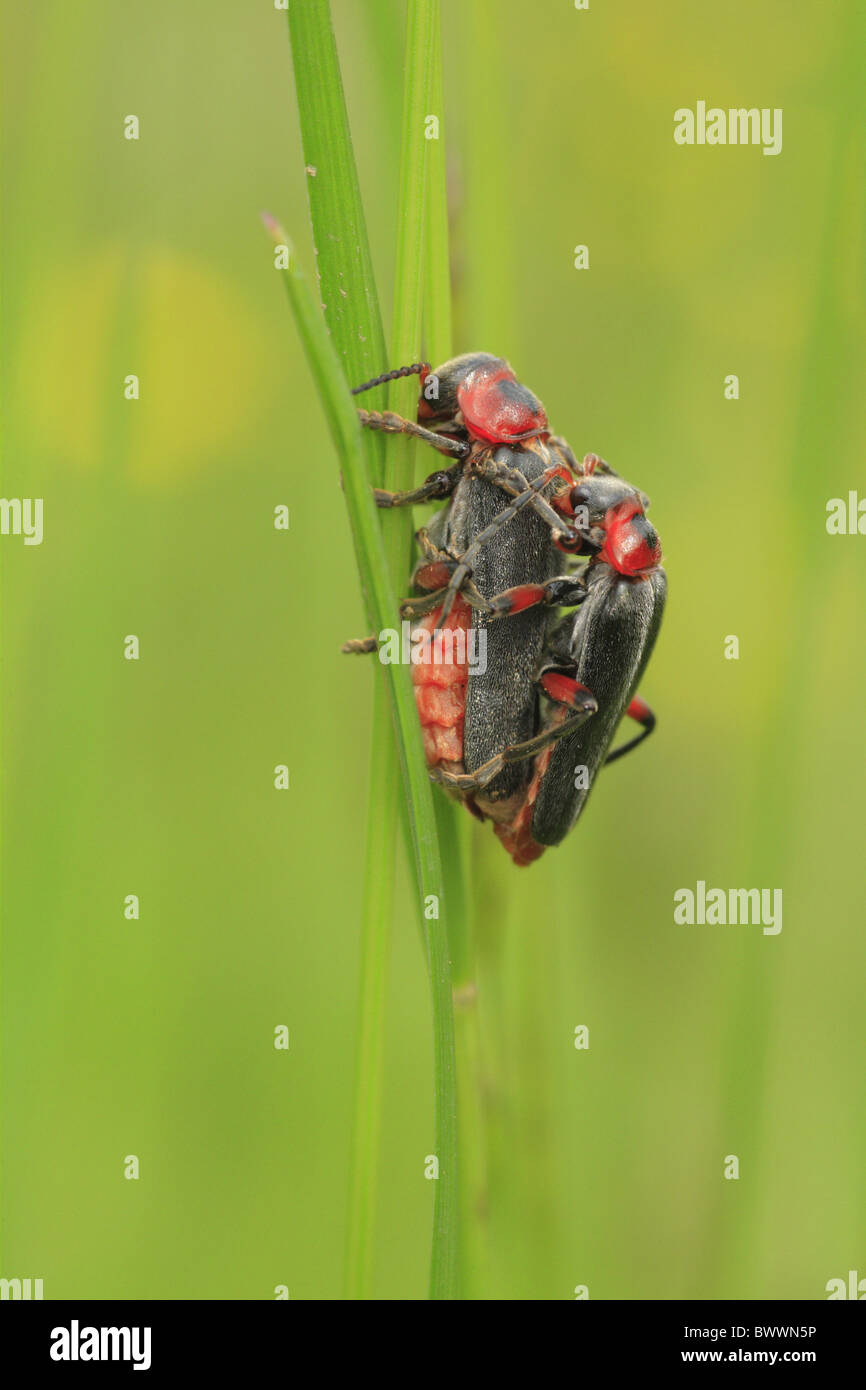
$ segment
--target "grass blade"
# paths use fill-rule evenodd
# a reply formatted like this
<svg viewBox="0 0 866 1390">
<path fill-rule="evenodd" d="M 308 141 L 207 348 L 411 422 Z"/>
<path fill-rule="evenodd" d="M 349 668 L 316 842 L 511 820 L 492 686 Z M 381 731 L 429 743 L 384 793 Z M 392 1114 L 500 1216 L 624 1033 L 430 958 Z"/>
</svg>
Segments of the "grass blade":
<svg viewBox="0 0 866 1390">
<path fill-rule="evenodd" d="M 379 439 L 361 435 L 347 384 L 378 374 L 387 363 L 338 63 L 327 0 L 306 0 L 289 8 L 289 24 L 305 159 L 310 176 L 308 183 L 321 296 L 333 341 L 317 311 L 308 286 L 295 261 L 287 268 L 286 281 L 296 321 L 337 443 L 362 586 L 372 631 L 393 625 L 398 611 L 389 560 L 394 560 L 396 576 L 404 576 L 407 544 L 396 530 L 385 548 L 370 490 L 370 481 L 379 478 Z M 445 896 L 431 786 L 428 780 L 414 698 L 407 670 L 386 664 L 384 672 L 406 802 L 432 987 L 437 1148 L 440 1178 L 436 1188 L 430 1297 L 452 1298 L 455 1292 L 457 1196 L 456 1088 L 450 966 L 445 929 Z M 381 1040 L 388 903 L 376 878 L 381 846 L 394 841 L 395 798 L 388 799 L 387 780 L 393 780 L 393 744 L 385 716 L 385 702 L 377 698 L 373 745 L 372 804 L 377 804 L 378 841 L 369 840 L 363 924 L 361 1035 L 366 1040 L 365 1079 L 358 1097 L 350 1223 L 349 1289 L 357 1296 L 368 1294 L 381 1066 Z M 408 326 L 414 313 L 410 289 L 403 295 L 399 322 Z M 423 58 L 423 83 L 430 64 Z"/>
<path fill-rule="evenodd" d="M 383 371 L 386 349 L 359 186 L 350 137 L 342 82 L 327 0 L 292 0 L 288 16 L 301 134 L 307 174 L 307 185 L 321 302 L 346 379 L 352 386 Z"/>
<path fill-rule="evenodd" d="M 372 1298 L 378 1175 L 384 1072 L 386 997 L 395 876 L 386 870 L 394 854 L 399 795 L 398 779 L 392 773 L 393 752 L 386 746 L 382 757 L 381 745 L 391 739 L 387 696 L 382 682 L 377 680 L 374 698 L 365 867 L 360 948 L 360 987 L 354 1118 L 346 1234 L 345 1296 L 351 1300 Z"/>
<path fill-rule="evenodd" d="M 480 1295 L 486 1284 L 487 1234 L 484 1213 L 487 1206 L 487 1154 L 482 1057 L 470 896 L 465 892 L 464 849 L 472 823 L 456 803 L 439 796 L 436 807 L 443 864 L 447 878 L 449 925 L 455 1007 L 455 1042 L 458 1085 L 458 1116 L 460 1137 L 458 1274 L 460 1298 L 465 1299 Z M 427 140 L 424 281 L 424 350 L 434 367 L 453 355 L 448 197 L 441 37 L 437 29 L 433 39 L 428 112 L 438 120 L 437 138 Z"/>
<path fill-rule="evenodd" d="M 432 88 L 434 53 L 441 50 L 439 0 L 408 0 L 399 203 L 398 208 L 392 355 L 395 367 L 420 359 L 426 237 L 425 232 L 426 171 L 433 141 L 427 139 L 427 117 L 434 114 Z M 436 1142 L 440 1170 L 435 1195 L 433 1258 L 431 1262 L 431 1298 L 456 1298 L 457 1260 L 456 1230 L 458 1218 L 456 1066 L 449 935 L 445 926 L 459 897 L 453 883 L 450 892 L 442 871 L 437 828 L 437 871 L 450 910 L 447 917 L 440 913 L 439 923 L 427 923 L 427 948 L 434 993 L 436 1068 L 440 1083 L 446 1075 L 450 1084 L 436 1087 Z M 415 445 L 409 438 L 394 438 L 386 460 L 386 486 L 397 489 L 412 486 Z M 412 547 L 412 517 L 407 513 L 393 519 L 389 551 L 397 573 L 407 573 Z M 414 416 L 418 383 L 409 377 L 392 383 L 389 406 L 399 414 Z M 441 809 L 436 805 L 436 818 L 441 823 Z"/>
<path fill-rule="evenodd" d="M 439 124 L 438 137 L 427 141 L 426 214 L 426 236 L 424 298 L 424 334 L 427 354 L 434 366 L 446 361 L 453 353 L 450 261 L 442 57 L 442 45 L 437 16 L 437 26 L 432 46 L 431 59 L 429 113 L 436 116 Z"/>
</svg>

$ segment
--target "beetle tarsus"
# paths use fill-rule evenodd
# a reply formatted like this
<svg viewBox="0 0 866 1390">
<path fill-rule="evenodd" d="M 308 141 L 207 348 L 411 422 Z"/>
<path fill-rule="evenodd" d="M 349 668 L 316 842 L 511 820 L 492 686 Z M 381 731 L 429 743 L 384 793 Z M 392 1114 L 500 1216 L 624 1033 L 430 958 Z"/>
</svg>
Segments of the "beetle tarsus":
<svg viewBox="0 0 866 1390">
<path fill-rule="evenodd" d="M 341 647 L 341 653 L 346 654 L 365 654 L 372 653 L 378 650 L 378 640 L 374 635 L 363 639 L 351 639 L 345 642 Z"/>
</svg>

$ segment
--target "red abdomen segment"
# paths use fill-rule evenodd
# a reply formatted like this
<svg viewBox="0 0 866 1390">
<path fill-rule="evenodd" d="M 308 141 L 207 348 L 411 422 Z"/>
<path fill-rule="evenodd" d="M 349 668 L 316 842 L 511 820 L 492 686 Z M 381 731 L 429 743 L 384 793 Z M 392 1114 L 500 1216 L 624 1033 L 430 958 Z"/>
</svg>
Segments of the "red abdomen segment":
<svg viewBox="0 0 866 1390">
<path fill-rule="evenodd" d="M 459 594 L 437 639 L 433 632 L 441 607 L 418 621 L 413 627 L 431 634 L 428 659 L 412 665 L 412 676 L 415 698 L 423 733 L 426 760 L 429 767 L 443 766 L 450 771 L 462 772 L 466 686 L 468 677 L 468 634 L 472 624 L 472 609 Z M 532 812 L 540 783 L 550 760 L 552 749 L 546 749 L 536 757 L 532 779 L 513 819 L 506 824 L 494 823 L 495 832 L 517 866 L 527 865 L 541 856 L 545 847 L 534 842 L 531 833 Z M 496 808 L 505 813 L 506 806 Z"/>
<path fill-rule="evenodd" d="M 494 825 L 494 831 L 516 866 L 525 866 L 535 861 L 544 853 L 546 846 L 540 845 L 533 840 L 531 832 L 532 813 L 542 778 L 546 772 L 554 749 L 550 746 L 536 756 L 532 778 L 526 791 L 526 795 L 511 823 Z"/>
<path fill-rule="evenodd" d="M 472 609 L 459 594 L 439 635 L 432 635 L 441 607 L 417 622 L 413 627 L 431 633 L 430 645 L 424 655 L 429 658 L 412 665 L 412 678 L 416 703 L 423 732 L 426 760 L 429 767 L 444 765 L 450 770 L 463 770 L 463 740 L 466 686 L 468 675 L 468 633 L 472 625 Z"/>
</svg>

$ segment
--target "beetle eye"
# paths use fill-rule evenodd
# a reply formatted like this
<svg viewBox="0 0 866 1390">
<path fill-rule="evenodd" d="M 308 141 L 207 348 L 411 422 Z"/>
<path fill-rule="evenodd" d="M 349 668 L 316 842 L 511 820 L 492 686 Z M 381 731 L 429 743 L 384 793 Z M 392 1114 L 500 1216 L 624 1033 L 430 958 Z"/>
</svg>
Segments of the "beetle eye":
<svg viewBox="0 0 866 1390">
<path fill-rule="evenodd" d="M 578 553 L 582 547 L 583 541 L 583 536 L 578 532 L 570 528 L 563 532 L 556 541 L 557 547 L 566 553 Z"/>
</svg>

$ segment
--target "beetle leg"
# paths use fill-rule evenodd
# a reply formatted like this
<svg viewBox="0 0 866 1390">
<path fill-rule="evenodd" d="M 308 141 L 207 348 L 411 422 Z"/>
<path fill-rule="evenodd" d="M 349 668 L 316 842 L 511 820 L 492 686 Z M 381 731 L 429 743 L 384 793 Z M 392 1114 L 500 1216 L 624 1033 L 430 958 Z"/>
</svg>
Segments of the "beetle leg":
<svg viewBox="0 0 866 1390">
<path fill-rule="evenodd" d="M 427 563 L 418 565 L 413 576 L 413 584 L 426 591 L 422 596 L 405 598 L 400 605 L 400 616 L 411 620 L 425 615 L 435 610 L 444 600 L 448 592 L 448 584 L 460 562 L 445 551 L 440 550 L 430 539 L 425 527 L 416 532 L 416 538 L 427 559 Z M 490 613 L 491 607 L 467 573 L 463 578 L 459 591 L 473 610 Z M 376 651 L 379 643 L 374 636 L 363 639 L 353 639 L 343 644 L 341 651 L 346 654 L 366 653 Z"/>
<path fill-rule="evenodd" d="M 400 607 L 400 617 L 411 619 L 423 616 L 432 612 L 443 602 L 448 588 L 440 588 L 434 592 L 418 597 L 412 597 L 402 600 Z M 490 605 L 470 578 L 465 578 L 460 590 L 461 595 L 473 610 L 489 614 Z"/>
<path fill-rule="evenodd" d="M 469 774 L 453 774 L 441 768 L 431 769 L 430 778 L 466 796 L 482 790 L 508 765 L 531 758 L 564 736 L 572 732 L 597 710 L 597 703 L 591 692 L 571 677 L 551 670 L 542 674 L 539 682 L 548 698 L 555 701 L 559 707 L 537 735 L 530 739 L 506 748 Z"/>
<path fill-rule="evenodd" d="M 463 464 L 459 462 L 447 469 L 434 472 L 417 488 L 401 492 L 392 492 L 381 489 L 373 489 L 373 495 L 377 506 L 381 508 L 391 508 L 417 504 L 449 497 L 457 485 L 462 473 Z"/>
<path fill-rule="evenodd" d="M 612 477 L 620 476 L 601 457 L 591 452 L 584 456 L 583 462 L 579 464 L 571 448 L 565 439 L 560 436 L 551 435 L 546 441 L 548 449 L 563 461 L 570 470 L 579 478 L 589 477 L 597 472 Z"/>
<path fill-rule="evenodd" d="M 605 760 L 605 764 L 609 764 L 638 746 L 654 729 L 656 722 L 656 717 L 651 709 L 641 697 L 635 696 L 630 703 L 626 711 L 627 715 L 642 726 L 641 732 L 633 738 L 609 754 Z"/>
<path fill-rule="evenodd" d="M 418 597 L 410 597 L 401 601 L 399 610 L 401 618 L 413 620 L 422 617 L 434 611 L 441 604 L 445 591 L 443 587 L 435 591 Z"/>
<path fill-rule="evenodd" d="M 535 493 L 557 478 L 564 484 L 552 497 L 549 503 L 543 496 L 534 495 L 530 504 L 534 510 L 550 527 L 555 544 L 567 554 L 587 554 L 600 548 L 604 542 L 604 532 L 597 527 L 577 523 L 571 501 L 576 482 L 569 468 L 563 463 L 552 465 L 530 484 L 522 472 L 488 457 L 483 457 L 470 465 L 473 472 L 498 486 L 516 500 L 526 490 L 531 488 Z"/>
<path fill-rule="evenodd" d="M 419 618 L 434 610 L 442 601 L 448 580 L 457 563 L 453 557 L 438 549 L 429 538 L 425 528 L 421 528 L 416 536 L 429 562 L 417 567 L 412 579 L 416 586 L 427 591 L 423 596 L 404 599 L 400 605 L 400 617 L 410 619 Z M 345 654 L 365 653 L 377 650 L 379 644 L 375 636 L 363 639 L 354 639 L 343 644 L 341 651 Z M 478 593 L 478 598 L 485 602 Z"/>
<path fill-rule="evenodd" d="M 461 594 L 467 602 L 474 610 L 482 612 L 489 613 L 491 607 L 490 603 L 481 593 L 471 578 L 467 578 L 464 582 L 461 589 Z"/>
<path fill-rule="evenodd" d="M 437 630 L 443 625 L 450 613 L 454 600 L 471 574 L 474 561 L 480 551 L 516 513 L 538 498 L 538 490 L 544 486 L 546 481 L 543 475 L 531 483 L 526 482 L 525 489 L 477 535 L 475 539 L 459 559 L 446 590 L 442 610 L 436 625 Z"/>
<path fill-rule="evenodd" d="M 430 537 L 428 527 L 422 526 L 415 534 L 415 538 L 421 550 L 428 560 L 433 561 L 441 560 L 447 564 L 455 559 L 447 550 L 440 549 Z"/>
<path fill-rule="evenodd" d="M 445 588 L 458 562 L 458 558 L 446 550 L 442 549 L 432 540 L 426 527 L 422 527 L 414 535 L 424 558 L 417 564 L 411 580 L 415 586 L 428 591 Z"/>
<path fill-rule="evenodd" d="M 451 579 L 459 564 L 459 560 L 435 546 L 424 527 L 416 533 L 416 538 L 426 557 L 426 562 L 418 565 L 413 575 L 413 582 L 415 586 L 429 592 L 421 598 L 410 598 L 403 601 L 400 608 L 401 616 L 410 618 L 421 616 L 433 611 L 444 599 Z M 471 607 L 479 611 L 490 612 L 490 606 L 470 577 L 465 576 L 460 591 Z"/>
<path fill-rule="evenodd" d="M 570 536 L 571 532 L 567 522 L 539 492 L 557 477 L 566 480 L 559 466 L 549 468 L 531 484 L 520 470 L 498 462 L 491 456 L 483 456 L 471 464 L 472 472 L 498 486 L 515 499 L 532 487 L 534 495 L 530 504 L 535 512 L 544 520 L 556 535 Z M 573 485 L 574 479 L 568 478 L 569 489 Z"/>
<path fill-rule="evenodd" d="M 371 412 L 359 409 L 357 413 L 361 424 L 369 429 L 393 433 L 404 433 L 430 445 L 442 453 L 454 455 L 462 460 L 470 451 L 471 446 L 463 441 L 455 440 L 426 429 L 414 422 L 389 411 L 383 412 Z"/>
<path fill-rule="evenodd" d="M 433 593 L 405 599 L 400 604 L 400 617 L 411 621 L 422 617 L 434 611 L 442 601 L 445 590 L 441 589 Z M 350 639 L 341 646 L 341 653 L 346 654 L 363 654 L 377 652 L 379 644 L 378 640 L 374 635 L 363 639 Z M 476 611 L 487 612 L 490 606 L 471 581 L 466 581 L 461 592 L 468 605 Z"/>
<path fill-rule="evenodd" d="M 546 442 L 549 451 L 561 459 L 573 474 L 580 475 L 580 466 L 572 450 L 565 439 L 561 436 L 551 435 Z"/>
<path fill-rule="evenodd" d="M 525 584 L 511 588 L 491 597 L 487 602 L 492 610 L 492 618 L 512 616 L 534 606 L 569 607 L 579 605 L 587 596 L 586 586 L 582 576 L 566 575 L 549 580 L 543 584 Z"/>
<path fill-rule="evenodd" d="M 376 652 L 378 649 L 378 640 L 374 635 L 363 639 L 351 639 L 345 642 L 341 648 L 341 653 L 346 654 L 364 654 Z"/>
<path fill-rule="evenodd" d="M 411 621 L 423 617 L 432 612 L 442 603 L 446 590 L 444 586 L 422 595 L 405 598 L 401 602 L 399 608 L 400 617 Z M 374 636 L 363 639 L 352 639 L 341 646 L 341 653 L 350 654 L 373 652 L 378 649 L 378 639 Z M 488 605 L 471 581 L 465 581 L 463 592 L 470 606 L 486 611 Z"/>
</svg>

